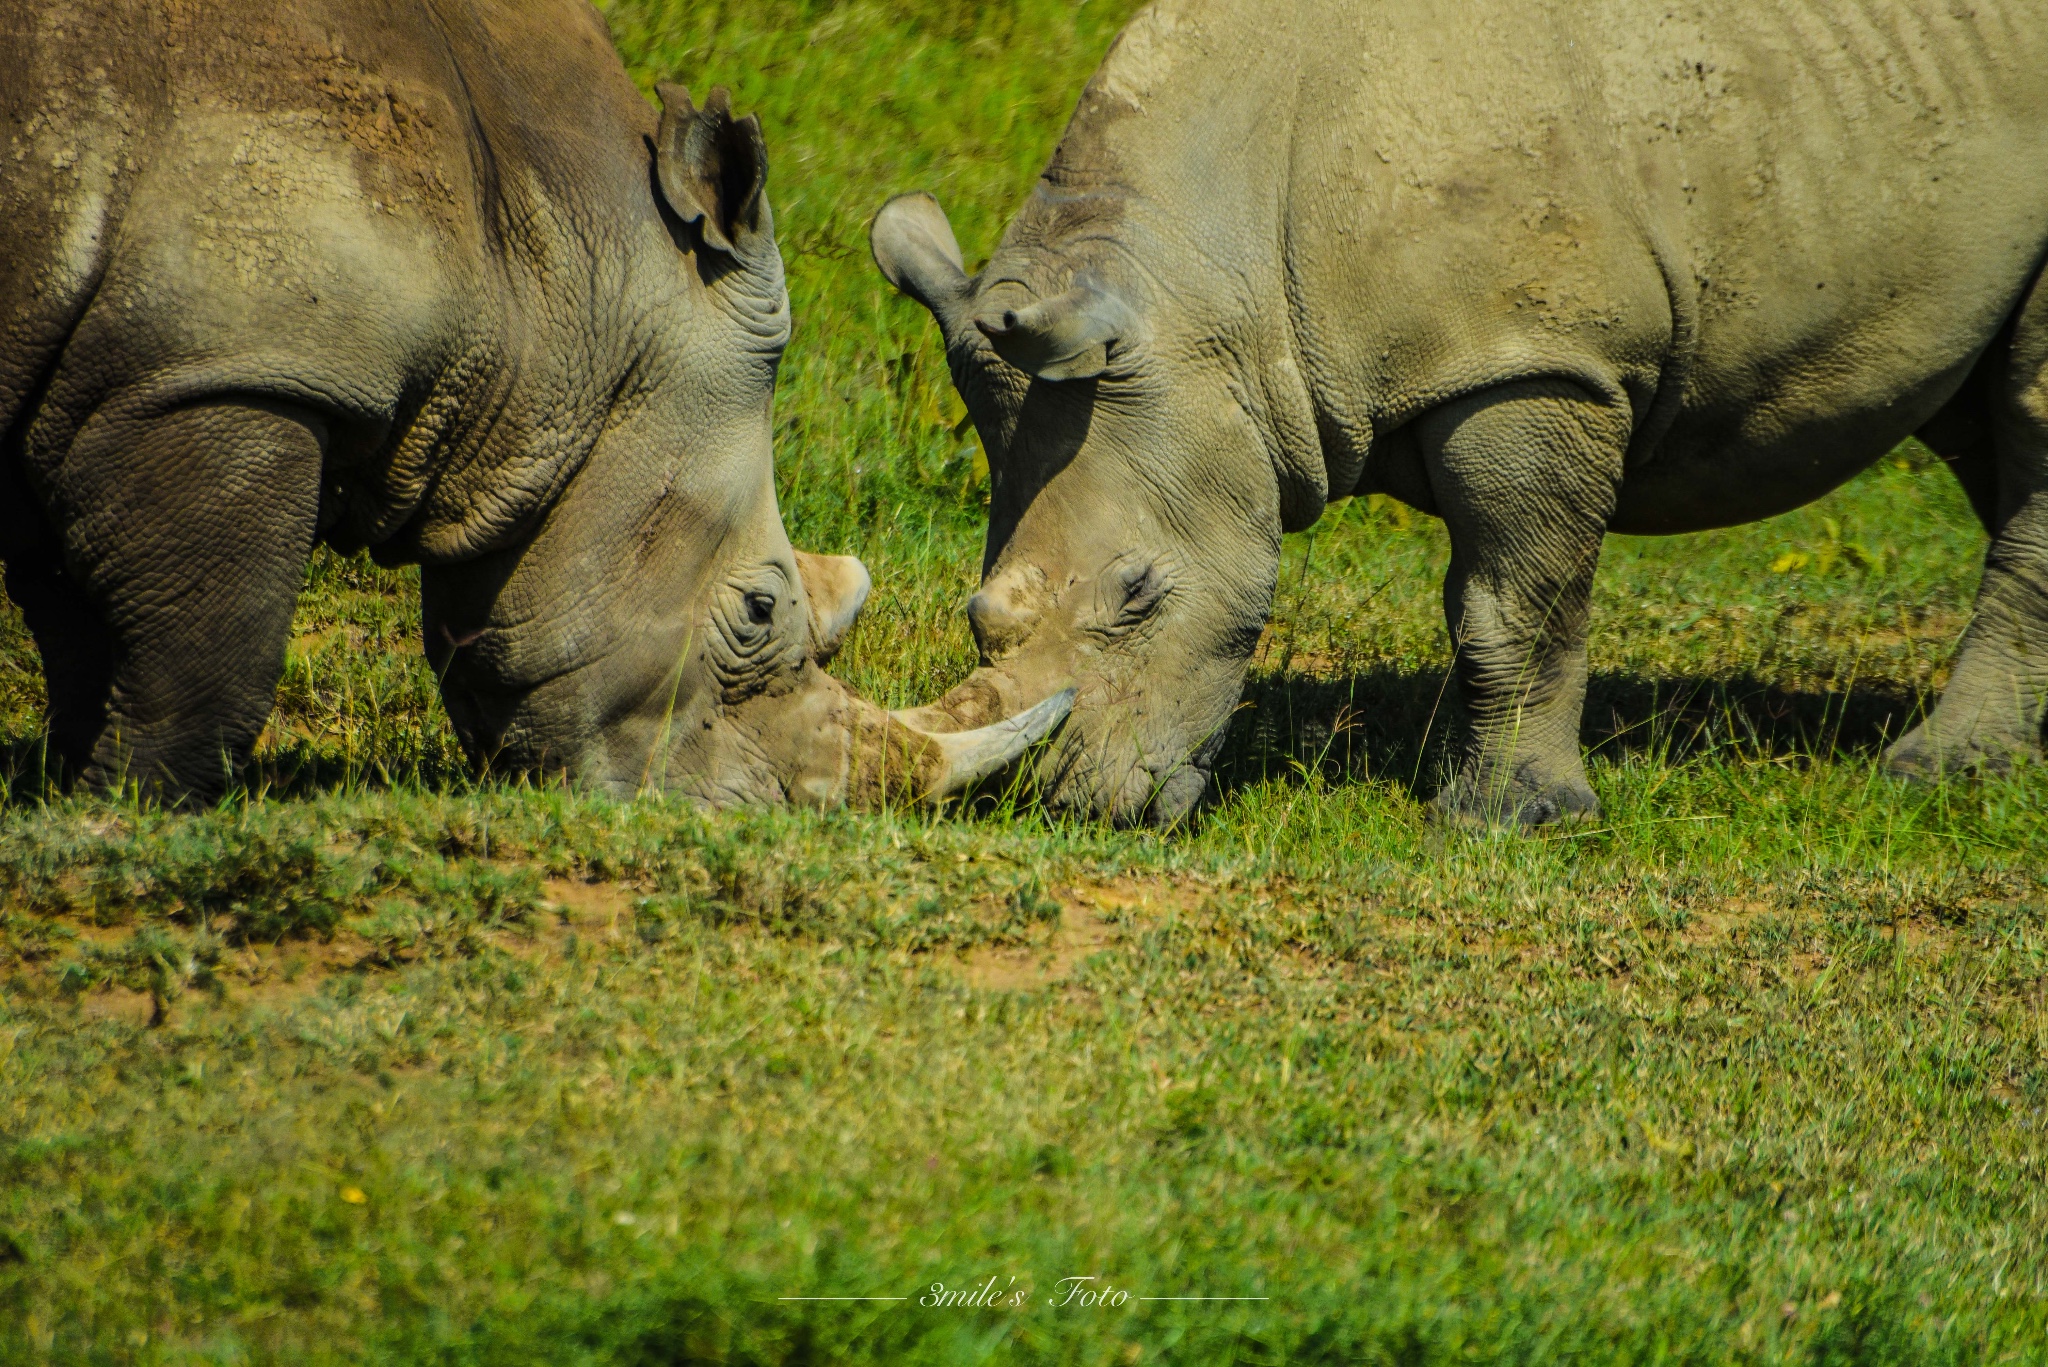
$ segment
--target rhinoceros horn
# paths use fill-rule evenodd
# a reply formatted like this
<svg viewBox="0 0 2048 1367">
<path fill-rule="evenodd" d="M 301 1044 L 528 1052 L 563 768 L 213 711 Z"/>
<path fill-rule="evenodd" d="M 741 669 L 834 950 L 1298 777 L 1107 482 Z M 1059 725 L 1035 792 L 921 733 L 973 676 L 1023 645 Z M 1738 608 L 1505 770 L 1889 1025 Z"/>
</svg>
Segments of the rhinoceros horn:
<svg viewBox="0 0 2048 1367">
<path fill-rule="evenodd" d="M 1076 691 L 1068 688 L 1005 719 L 971 730 L 933 731 L 915 721 L 915 710 L 890 714 L 839 684 L 847 710 L 841 714 L 850 746 L 840 778 L 814 793 L 816 800 L 844 800 L 859 807 L 899 802 L 935 802 L 964 793 L 1019 759 L 1031 746 L 1051 734 L 1072 710 Z"/>
<path fill-rule="evenodd" d="M 1081 280 L 1060 295 L 1018 308 L 1008 308 L 974 318 L 975 325 L 1005 362 L 1041 380 L 1054 381 L 1093 378 L 1107 369 L 1109 347 L 1125 335 L 1131 323 L 1129 310 L 1117 296 L 1092 281 Z"/>
<path fill-rule="evenodd" d="M 975 730 L 945 733 L 917 732 L 944 760 L 943 778 L 931 797 L 942 797 L 964 792 L 1016 761 L 1031 746 L 1046 736 L 1071 713 L 1077 691 L 1070 687 L 1007 719 Z"/>
</svg>

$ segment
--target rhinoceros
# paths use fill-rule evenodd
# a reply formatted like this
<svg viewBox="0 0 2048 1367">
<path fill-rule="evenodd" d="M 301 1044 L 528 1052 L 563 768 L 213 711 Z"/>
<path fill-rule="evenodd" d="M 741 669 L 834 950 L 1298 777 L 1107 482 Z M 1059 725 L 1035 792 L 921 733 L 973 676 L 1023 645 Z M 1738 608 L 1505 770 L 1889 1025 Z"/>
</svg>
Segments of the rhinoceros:
<svg viewBox="0 0 2048 1367">
<path fill-rule="evenodd" d="M 2048 299 L 2038 285 L 2048 238 L 2048 22 L 2027 0 L 1582 0 L 1159 0 L 1130 22 L 1083 92 L 1056 152 L 984 268 L 970 278 L 945 214 L 928 194 L 896 197 L 874 219 L 870 242 L 884 275 L 934 314 L 993 474 L 983 582 L 969 604 L 981 667 L 919 718 L 926 726 L 975 726 L 1071 681 L 1082 697 L 1048 763 L 1054 799 L 1128 820 L 1180 818 L 1198 798 L 1271 605 L 1282 532 L 1310 526 L 1331 499 L 1379 491 L 1444 519 L 1453 545 L 1444 595 L 1468 726 L 1438 809 L 1449 818 L 1536 825 L 1597 810 L 1579 749 L 1591 580 L 1604 533 L 1680 533 L 1767 517 L 1820 497 L 1915 433 L 1951 466 L 1991 537 L 1980 595 L 1938 706 L 1888 753 L 1890 769 L 1910 776 L 1998 770 L 2039 751 L 2048 659 Z"/>
<path fill-rule="evenodd" d="M 600 789 L 669 788 L 712 802 L 866 799 L 905 788 L 933 795 L 976 781 L 1058 720 L 1059 703 L 967 738 L 918 736 L 823 673 L 870 586 L 858 560 L 793 553 L 775 505 L 770 396 L 791 324 L 757 118 L 734 118 L 727 92 L 664 87 L 660 119 L 630 82 L 594 9 L 575 0 L 35 1 L 0 9 L 0 557 L 44 664 L 50 749 L 92 784 L 134 783 L 172 798 L 218 794 L 270 714 L 303 567 L 317 541 L 420 567 L 426 649 L 467 752 L 498 770 L 559 772 Z"/>
</svg>

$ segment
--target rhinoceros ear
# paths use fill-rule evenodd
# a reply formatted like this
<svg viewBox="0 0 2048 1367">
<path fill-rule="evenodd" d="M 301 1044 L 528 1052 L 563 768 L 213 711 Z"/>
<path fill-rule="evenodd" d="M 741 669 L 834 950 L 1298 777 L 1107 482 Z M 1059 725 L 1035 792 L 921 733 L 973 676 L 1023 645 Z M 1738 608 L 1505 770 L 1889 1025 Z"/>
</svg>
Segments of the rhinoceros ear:
<svg viewBox="0 0 2048 1367">
<path fill-rule="evenodd" d="M 879 210 L 870 228 L 870 249 L 882 273 L 898 290 L 923 304 L 950 333 L 972 288 L 964 270 L 962 255 L 944 210 L 930 194 L 920 192 L 894 197 Z"/>
<path fill-rule="evenodd" d="M 715 86 L 702 109 L 695 108 L 686 87 L 664 83 L 656 88 L 665 108 L 655 142 L 658 180 L 664 198 L 682 222 L 697 224 L 705 245 L 733 256 L 744 255 L 765 236 L 772 244 L 772 216 L 765 193 L 767 162 L 764 140 L 757 117 L 732 118 L 729 91 Z"/>
<path fill-rule="evenodd" d="M 1004 361 L 1040 379 L 1056 381 L 1096 377 L 1107 368 L 1108 348 L 1126 334 L 1132 321 L 1129 309 L 1117 295 L 1091 282 L 1081 281 L 1061 295 L 1024 307 L 978 316 L 973 321 Z"/>
</svg>

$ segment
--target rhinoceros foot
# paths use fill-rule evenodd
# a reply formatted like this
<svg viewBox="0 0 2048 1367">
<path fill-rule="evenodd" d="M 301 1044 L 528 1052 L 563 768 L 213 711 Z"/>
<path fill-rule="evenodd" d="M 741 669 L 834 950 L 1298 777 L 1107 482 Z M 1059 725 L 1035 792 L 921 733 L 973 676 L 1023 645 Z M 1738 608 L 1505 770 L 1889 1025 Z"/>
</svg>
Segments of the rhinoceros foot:
<svg viewBox="0 0 2048 1367">
<path fill-rule="evenodd" d="M 1471 828 L 1532 827 L 1591 819 L 1599 814 L 1599 802 L 1582 773 L 1546 775 L 1529 765 L 1512 772 L 1467 768 L 1434 798 L 1431 808 L 1437 819 L 1447 824 Z"/>
<path fill-rule="evenodd" d="M 1915 783 L 1934 784 L 1957 778 L 1983 779 L 2000 777 L 2041 759 L 2040 747 L 2031 735 L 1973 732 L 1958 738 L 1940 737 L 1924 724 L 1905 735 L 1885 755 L 1885 771 L 1889 776 Z"/>
</svg>

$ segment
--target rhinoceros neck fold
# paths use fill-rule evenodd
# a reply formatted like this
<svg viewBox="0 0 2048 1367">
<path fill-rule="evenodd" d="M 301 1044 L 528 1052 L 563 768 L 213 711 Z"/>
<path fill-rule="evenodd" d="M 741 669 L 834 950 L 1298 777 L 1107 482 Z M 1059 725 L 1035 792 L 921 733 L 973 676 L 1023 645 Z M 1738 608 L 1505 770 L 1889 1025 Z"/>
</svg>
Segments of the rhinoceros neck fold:
<svg viewBox="0 0 2048 1367">
<path fill-rule="evenodd" d="M 440 364 L 411 400 L 411 412 L 371 475 L 375 509 L 361 533 L 387 559 L 445 562 L 492 551 L 526 534 L 586 459 L 614 409 L 646 381 L 649 299 L 675 290 L 648 287 L 661 270 L 678 277 L 682 266 L 660 226 L 649 183 L 653 111 L 617 73 L 617 59 L 594 12 L 558 5 L 424 2 L 425 26 L 439 42 L 459 138 L 471 164 L 464 186 L 481 278 Z"/>
<path fill-rule="evenodd" d="M 424 384 L 380 456 L 351 475 L 364 490 L 366 513 L 354 541 L 375 547 L 381 560 L 443 563 L 484 554 L 511 544 L 529 532 L 585 462 L 619 411 L 638 403 L 660 386 L 662 350 L 650 330 L 618 305 L 631 291 L 606 277 L 620 272 L 600 265 L 597 269 L 555 272 L 551 280 L 511 285 Z M 610 323 L 601 316 L 608 310 L 622 316 Z"/>
</svg>

